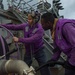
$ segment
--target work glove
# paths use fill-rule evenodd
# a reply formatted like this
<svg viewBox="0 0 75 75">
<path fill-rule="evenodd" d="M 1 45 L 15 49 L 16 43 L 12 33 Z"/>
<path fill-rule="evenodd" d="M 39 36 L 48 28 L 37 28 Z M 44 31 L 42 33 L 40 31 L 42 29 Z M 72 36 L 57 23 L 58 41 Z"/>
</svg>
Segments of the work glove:
<svg viewBox="0 0 75 75">
<path fill-rule="evenodd" d="M 47 62 L 47 66 L 54 67 L 55 65 L 55 61 L 53 60 L 48 60 Z"/>
<path fill-rule="evenodd" d="M 67 61 L 66 60 L 62 66 L 65 68 L 70 70 L 74 70 L 75 72 L 75 66 L 72 65 Z"/>
</svg>

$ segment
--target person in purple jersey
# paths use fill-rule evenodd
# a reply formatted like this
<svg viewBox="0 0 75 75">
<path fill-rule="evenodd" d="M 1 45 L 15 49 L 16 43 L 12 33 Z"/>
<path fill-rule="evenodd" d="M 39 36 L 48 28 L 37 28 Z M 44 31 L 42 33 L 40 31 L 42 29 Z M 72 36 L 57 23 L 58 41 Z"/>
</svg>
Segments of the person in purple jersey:
<svg viewBox="0 0 75 75">
<path fill-rule="evenodd" d="M 52 37 L 52 38 L 54 42 L 53 44 L 55 49 L 53 50 L 55 50 L 53 55 L 52 56 L 51 60 L 47 61 L 50 62 L 53 60 L 53 61 L 57 61 L 59 58 L 62 51 L 65 55 L 66 53 L 67 59 L 65 63 L 64 61 L 64 67 L 68 69 L 65 69 L 65 75 L 75 75 L 75 70 L 74 72 L 75 68 L 75 20 L 71 19 L 59 19 L 55 18 L 53 14 L 48 12 L 46 13 L 44 13 L 41 17 L 41 23 L 44 30 L 46 30 L 50 29 Z"/>
<path fill-rule="evenodd" d="M 26 23 L 18 25 L 11 24 L 9 25 L 10 24 L 6 25 L 2 25 L 5 27 L 10 30 L 23 30 L 24 34 L 24 38 L 15 37 L 15 35 L 13 38 L 14 42 L 20 42 L 24 44 L 25 46 L 26 51 L 24 56 L 24 60 L 30 67 L 32 63 L 32 57 L 34 57 L 37 61 L 39 65 L 40 66 L 47 62 L 46 56 L 44 50 L 44 44 L 43 39 L 44 31 L 41 25 L 42 24 L 39 24 L 36 20 L 36 14 L 35 16 L 31 14 L 28 14 L 28 23 Z M 41 74 L 42 75 L 50 75 L 50 72 L 47 65 L 46 67 L 45 67 L 40 70 Z"/>
</svg>

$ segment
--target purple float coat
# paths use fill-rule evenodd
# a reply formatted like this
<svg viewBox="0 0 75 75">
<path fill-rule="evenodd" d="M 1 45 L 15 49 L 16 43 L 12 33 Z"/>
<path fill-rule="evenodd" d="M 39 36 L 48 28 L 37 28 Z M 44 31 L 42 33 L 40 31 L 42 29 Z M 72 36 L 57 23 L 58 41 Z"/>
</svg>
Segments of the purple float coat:
<svg viewBox="0 0 75 75">
<path fill-rule="evenodd" d="M 58 60 L 59 57 L 62 51 L 64 53 L 67 55 L 67 59 L 70 63 L 71 64 L 74 66 L 75 66 L 75 20 L 59 19 L 57 22 L 56 26 L 55 35 L 55 40 L 54 41 L 55 47 L 57 47 L 61 50 L 59 50 L 53 54 L 52 59 L 54 60 Z"/>
<path fill-rule="evenodd" d="M 41 46 L 42 48 L 44 43 L 43 42 L 42 36 L 43 38 L 44 31 L 41 25 L 37 23 L 37 24 L 32 27 L 30 27 L 28 23 L 24 23 L 26 24 L 14 25 L 15 24 L 6 25 L 2 25 L 5 27 L 11 30 L 23 30 L 24 34 L 24 38 L 19 38 L 19 42 L 26 44 L 25 45 L 26 51 L 29 55 L 31 48 L 32 46 L 32 51 L 35 52 L 41 48 Z"/>
</svg>

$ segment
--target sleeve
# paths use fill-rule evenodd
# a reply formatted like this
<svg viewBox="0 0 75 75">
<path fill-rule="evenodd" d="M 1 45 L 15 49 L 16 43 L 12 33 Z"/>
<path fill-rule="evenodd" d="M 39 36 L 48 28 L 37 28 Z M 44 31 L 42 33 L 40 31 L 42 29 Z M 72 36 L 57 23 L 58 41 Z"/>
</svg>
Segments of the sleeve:
<svg viewBox="0 0 75 75">
<path fill-rule="evenodd" d="M 59 48 L 57 47 L 53 50 L 54 54 L 52 56 L 51 60 L 56 61 L 59 59 L 61 52 Z"/>
<path fill-rule="evenodd" d="M 44 31 L 43 29 L 38 29 L 34 35 L 28 38 L 19 38 L 19 42 L 26 43 L 33 43 L 37 41 L 41 38 L 43 37 Z"/>
<path fill-rule="evenodd" d="M 64 25 L 63 30 L 63 35 L 65 38 L 65 39 L 72 47 L 70 54 L 70 56 L 69 60 L 68 60 L 70 64 L 75 65 L 75 25 L 72 23 L 68 23 Z"/>
<path fill-rule="evenodd" d="M 25 25 L 26 24 L 21 24 L 17 25 L 13 24 L 8 24 L 4 25 L 1 26 L 3 26 L 10 30 L 22 30 Z"/>
</svg>

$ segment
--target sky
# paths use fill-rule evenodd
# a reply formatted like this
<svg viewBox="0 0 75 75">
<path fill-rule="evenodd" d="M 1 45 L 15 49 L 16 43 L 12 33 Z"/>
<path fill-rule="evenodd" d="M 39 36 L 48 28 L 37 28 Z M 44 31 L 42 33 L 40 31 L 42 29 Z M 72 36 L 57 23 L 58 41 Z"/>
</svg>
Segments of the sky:
<svg viewBox="0 0 75 75">
<path fill-rule="evenodd" d="M 70 1 L 69 0 L 60 0 L 60 1 L 62 4 L 61 4 L 64 7 L 64 10 L 61 10 L 59 12 L 60 15 L 64 15 L 64 18 L 75 19 L 75 0 L 70 0 Z M 3 0 L 4 8 L 7 9 L 7 0 Z M 48 1 L 49 3 L 51 3 L 52 6 L 52 0 L 46 0 L 46 1 Z M 36 1 L 36 0 L 33 1 Z M 29 1 L 29 0 L 28 0 Z M 39 0 L 38 0 L 39 1 Z M 45 0 L 44 1 L 45 1 Z"/>
<path fill-rule="evenodd" d="M 63 4 L 60 4 L 63 6 L 64 10 L 60 10 L 59 13 L 60 15 L 64 15 L 64 18 L 75 19 L 75 0 L 61 0 L 59 1 Z M 51 3 L 52 3 L 53 0 L 46 0 Z"/>
<path fill-rule="evenodd" d="M 62 4 L 64 8 L 64 10 L 62 10 L 61 9 L 60 14 L 64 15 L 65 18 L 68 18 L 73 19 L 71 18 L 75 19 L 75 0 L 69 0 L 71 1 L 67 0 L 61 0 Z"/>
</svg>

